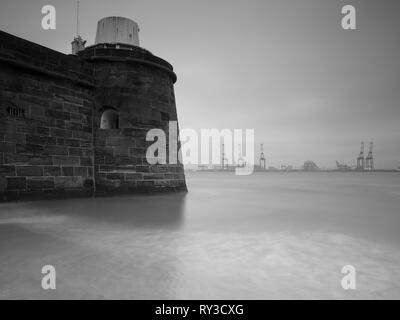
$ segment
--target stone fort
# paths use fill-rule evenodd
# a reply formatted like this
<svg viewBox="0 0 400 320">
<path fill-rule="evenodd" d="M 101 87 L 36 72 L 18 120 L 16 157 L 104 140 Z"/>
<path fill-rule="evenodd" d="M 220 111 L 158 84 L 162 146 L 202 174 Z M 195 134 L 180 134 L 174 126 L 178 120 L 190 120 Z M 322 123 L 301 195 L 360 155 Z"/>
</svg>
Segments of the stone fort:
<svg viewBox="0 0 400 320">
<path fill-rule="evenodd" d="M 146 133 L 153 128 L 163 129 L 166 133 L 168 142 L 168 121 L 178 121 L 174 93 L 174 84 L 177 79 L 172 66 L 166 61 L 139 46 L 138 25 L 132 20 L 119 17 L 107 17 L 98 22 L 95 44 L 87 47 L 81 37 L 77 36 L 72 43 L 72 54 L 67 55 L 0 31 L 0 201 L 59 197 L 84 196 L 165 191 L 186 191 L 186 183 L 182 164 L 164 164 L 150 165 L 146 158 L 147 147 L 155 141 L 146 141 Z"/>
</svg>

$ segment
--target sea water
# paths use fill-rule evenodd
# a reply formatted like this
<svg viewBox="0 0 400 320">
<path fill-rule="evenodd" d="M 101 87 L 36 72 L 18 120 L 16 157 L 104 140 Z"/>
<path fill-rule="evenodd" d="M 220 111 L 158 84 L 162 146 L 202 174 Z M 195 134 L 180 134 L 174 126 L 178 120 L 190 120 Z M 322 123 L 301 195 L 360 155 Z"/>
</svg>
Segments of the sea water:
<svg viewBox="0 0 400 320">
<path fill-rule="evenodd" d="M 369 299 L 400 299 L 400 173 L 280 172 L 255 173 L 249 176 L 235 176 L 233 172 L 190 173 L 186 174 L 189 193 L 131 196 L 6 203 L 0 204 L 0 299 L 7 299 L 82 299 L 331 299 Z M 40 282 L 44 276 L 41 272 L 44 265 L 53 265 L 56 271 L 56 290 L 44 290 Z M 356 288 L 347 290 L 342 287 L 342 268 L 347 265 L 354 266 Z"/>
</svg>

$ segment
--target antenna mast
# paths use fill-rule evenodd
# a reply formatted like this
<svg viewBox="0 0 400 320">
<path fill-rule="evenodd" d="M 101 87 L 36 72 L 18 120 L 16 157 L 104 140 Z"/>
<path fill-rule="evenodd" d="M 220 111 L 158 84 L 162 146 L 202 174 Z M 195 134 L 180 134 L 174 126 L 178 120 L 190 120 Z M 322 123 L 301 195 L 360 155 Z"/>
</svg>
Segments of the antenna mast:
<svg viewBox="0 0 400 320">
<path fill-rule="evenodd" d="M 79 34 L 80 34 L 80 28 L 79 9 L 80 2 L 81 1 L 77 0 L 76 17 L 76 35 L 71 43 L 72 47 L 72 53 L 73 55 L 77 55 L 79 51 L 81 51 L 85 49 L 85 47 L 86 41 L 83 40 Z"/>
<path fill-rule="evenodd" d="M 78 37 L 80 32 L 79 17 L 79 6 L 80 2 L 81 1 L 77 0 L 77 14 L 76 29 L 76 36 Z"/>
</svg>

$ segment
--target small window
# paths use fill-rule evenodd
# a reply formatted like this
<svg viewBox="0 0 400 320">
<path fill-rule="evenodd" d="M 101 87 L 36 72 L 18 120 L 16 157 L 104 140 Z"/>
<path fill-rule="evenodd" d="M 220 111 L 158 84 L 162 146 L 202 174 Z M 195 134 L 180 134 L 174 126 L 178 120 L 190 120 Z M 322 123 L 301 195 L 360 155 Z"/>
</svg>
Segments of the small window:
<svg viewBox="0 0 400 320">
<path fill-rule="evenodd" d="M 169 121 L 170 118 L 168 113 L 164 112 L 161 112 L 161 120 L 164 121 Z"/>
<path fill-rule="evenodd" d="M 8 106 L 7 109 L 7 113 L 11 116 L 18 118 L 25 118 L 25 110 L 23 108 L 19 108 L 15 106 Z"/>
<path fill-rule="evenodd" d="M 119 127 L 119 116 L 117 111 L 113 109 L 108 109 L 104 111 L 101 117 L 100 126 L 101 129 L 118 129 Z"/>
</svg>

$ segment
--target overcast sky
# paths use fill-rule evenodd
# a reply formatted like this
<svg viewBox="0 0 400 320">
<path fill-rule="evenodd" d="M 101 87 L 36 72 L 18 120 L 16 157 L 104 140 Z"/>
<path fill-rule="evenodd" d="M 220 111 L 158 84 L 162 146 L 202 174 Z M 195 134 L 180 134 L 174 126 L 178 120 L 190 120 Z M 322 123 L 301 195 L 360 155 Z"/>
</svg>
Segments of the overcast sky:
<svg viewBox="0 0 400 320">
<path fill-rule="evenodd" d="M 133 19 L 139 24 L 141 46 L 172 63 L 178 76 L 175 88 L 178 112 L 181 128 L 255 128 L 256 143 L 263 142 L 268 165 L 290 164 L 298 166 L 310 158 L 322 167 L 334 167 L 336 159 L 354 166 L 361 140 L 374 142 L 376 166 L 380 168 L 400 166 L 400 1 L 396 0 L 201 0 L 81 0 L 81 36 L 93 45 L 97 22 L 101 17 L 117 15 Z M 0 0 L 0 29 L 7 32 L 69 54 L 70 45 L 76 30 L 76 0 Z M 346 4 L 355 5 L 357 12 L 357 31 L 341 29 L 341 7 Z M 41 28 L 41 7 L 47 4 L 55 5 L 57 15 L 57 30 L 46 31 Z"/>
</svg>

